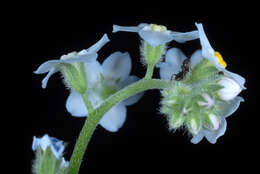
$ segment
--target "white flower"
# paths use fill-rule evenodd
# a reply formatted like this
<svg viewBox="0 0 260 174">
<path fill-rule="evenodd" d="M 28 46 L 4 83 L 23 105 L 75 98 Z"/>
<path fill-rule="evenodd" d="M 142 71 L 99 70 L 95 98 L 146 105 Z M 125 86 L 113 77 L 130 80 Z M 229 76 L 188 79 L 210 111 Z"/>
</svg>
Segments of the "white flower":
<svg viewBox="0 0 260 174">
<path fill-rule="evenodd" d="M 87 93 L 92 104 L 96 109 L 107 98 L 122 88 L 138 80 L 139 78 L 135 76 L 130 76 L 131 66 L 131 59 L 128 53 L 115 52 L 108 57 L 102 64 L 102 65 L 97 61 L 90 63 L 85 63 L 86 68 L 86 74 L 88 82 L 88 86 Z M 122 102 L 116 105 L 107 112 L 100 121 L 100 125 L 109 131 L 114 132 L 121 128 L 126 119 L 126 106 L 131 105 L 137 102 L 141 98 L 142 94 L 141 93 L 129 98 Z M 66 105 L 67 110 L 74 116 L 79 117 L 85 117 L 89 114 L 87 110 L 80 95 L 73 90 L 67 100 Z"/>
<path fill-rule="evenodd" d="M 123 26 L 113 25 L 113 32 L 123 31 L 130 32 L 134 32 L 138 33 L 141 38 L 147 42 L 152 46 L 156 46 L 167 43 L 173 40 L 174 40 L 181 43 L 191 40 L 197 39 L 199 37 L 198 35 L 198 31 L 187 32 L 181 33 L 183 32 L 178 32 L 167 30 L 167 28 L 166 27 L 161 25 L 151 24 L 142 23 L 137 26 L 133 26 L 129 27 L 127 26 Z"/>
<path fill-rule="evenodd" d="M 63 152 L 65 147 L 64 146 L 63 141 L 61 141 L 53 137 L 49 137 L 47 134 L 42 137 L 43 138 L 36 138 L 34 135 L 33 139 L 32 150 L 35 151 L 39 146 L 44 152 L 49 146 L 56 159 L 59 159 L 61 156 Z"/>
<path fill-rule="evenodd" d="M 190 60 L 194 62 L 193 64 L 197 63 L 198 62 L 203 58 L 205 58 L 212 62 L 219 70 L 224 72 L 227 76 L 229 76 L 235 80 L 241 87 L 243 89 L 247 89 L 244 87 L 245 81 L 245 79 L 241 76 L 237 74 L 230 72 L 224 68 L 226 68 L 226 63 L 219 52 L 216 52 L 211 46 L 204 31 L 202 24 L 199 24 L 197 23 L 195 24 L 198 29 L 200 41 L 202 47 L 202 51 L 197 53 L 198 54 L 193 56 L 193 60 Z"/>
<path fill-rule="evenodd" d="M 226 101 L 234 99 L 242 90 L 241 86 L 234 80 L 230 78 L 226 77 L 222 77 L 218 83 L 222 86 L 224 87 L 218 91 L 218 93 L 219 97 L 223 100 L 228 100 Z"/>
<path fill-rule="evenodd" d="M 82 50 L 83 51 L 77 52 L 73 52 L 66 55 L 61 56 L 61 58 L 57 60 L 51 60 L 47 61 L 40 65 L 36 71 L 33 73 L 38 74 L 48 73 L 44 79 L 42 81 L 42 88 L 46 88 L 48 80 L 53 74 L 61 70 L 60 69 L 60 68 L 63 63 L 85 62 L 91 62 L 95 61 L 98 55 L 97 54 L 97 53 L 109 40 L 106 34 L 104 34 L 102 38 L 95 44 L 90 47 L 90 48 Z"/>
</svg>

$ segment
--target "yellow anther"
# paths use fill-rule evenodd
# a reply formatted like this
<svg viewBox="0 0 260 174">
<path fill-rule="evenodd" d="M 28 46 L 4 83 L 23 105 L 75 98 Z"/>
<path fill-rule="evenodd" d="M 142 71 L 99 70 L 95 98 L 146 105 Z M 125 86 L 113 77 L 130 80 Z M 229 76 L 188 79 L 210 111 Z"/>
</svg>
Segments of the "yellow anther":
<svg viewBox="0 0 260 174">
<path fill-rule="evenodd" d="M 167 30 L 167 28 L 165 26 L 161 25 L 154 24 L 150 24 L 150 28 L 155 31 L 162 32 Z"/>
<path fill-rule="evenodd" d="M 227 65 L 220 53 L 216 51 L 214 54 L 214 55 L 218 60 L 219 65 L 220 63 L 225 69 Z"/>
</svg>

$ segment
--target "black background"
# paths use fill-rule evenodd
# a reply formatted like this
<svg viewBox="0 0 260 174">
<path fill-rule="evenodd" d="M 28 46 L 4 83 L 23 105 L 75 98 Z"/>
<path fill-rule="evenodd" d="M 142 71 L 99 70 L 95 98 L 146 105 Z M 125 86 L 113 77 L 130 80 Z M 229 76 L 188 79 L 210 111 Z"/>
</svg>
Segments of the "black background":
<svg viewBox="0 0 260 174">
<path fill-rule="evenodd" d="M 94 4 L 80 3 L 68 4 L 63 2 L 59 3 L 27 3 L 25 7 L 20 9 L 15 16 L 15 24 L 10 34 L 14 36 L 11 46 L 15 47 L 20 58 L 16 64 L 19 71 L 16 76 L 20 84 L 18 104 L 16 118 L 19 130 L 9 136 L 18 137 L 20 144 L 17 149 L 21 158 L 22 168 L 19 173 L 30 173 L 32 160 L 34 156 L 31 146 L 33 136 L 41 136 L 47 133 L 68 143 L 65 153 L 65 159 L 69 159 L 76 139 L 84 123 L 84 118 L 71 117 L 64 106 L 69 93 L 65 88 L 58 73 L 52 76 L 49 81 L 46 89 L 41 89 L 41 81 L 45 75 L 36 75 L 32 73 L 39 65 L 45 61 L 58 58 L 62 55 L 74 51 L 79 51 L 90 46 L 106 33 L 112 41 L 101 49 L 98 60 L 102 61 L 112 53 L 116 51 L 129 52 L 133 63 L 132 74 L 143 77 L 146 69 L 140 64 L 139 48 L 140 42 L 137 34 L 123 32 L 112 34 L 112 24 L 135 26 L 142 22 L 166 25 L 168 29 L 176 31 L 190 31 L 196 29 L 194 22 L 202 22 L 206 33 L 213 47 L 222 54 L 228 65 L 227 69 L 245 77 L 247 89 L 240 94 L 245 100 L 234 114 L 227 119 L 228 125 L 225 135 L 219 138 L 216 144 L 212 145 L 204 139 L 196 145 L 190 143 L 190 137 L 182 130 L 174 133 L 168 131 L 166 119 L 158 112 L 160 97 L 158 90 L 148 91 L 138 103 L 127 108 L 127 119 L 123 127 L 116 133 L 109 133 L 99 126 L 95 132 L 83 161 L 80 173 L 94 173 L 157 172 L 163 173 L 170 172 L 211 172 L 216 171 L 225 172 L 226 170 L 243 169 L 251 170 L 255 168 L 255 162 L 259 161 L 258 137 L 259 127 L 257 108 L 257 83 L 258 79 L 257 72 L 257 54 L 258 50 L 254 48 L 257 33 L 255 15 L 255 11 L 245 12 L 249 7 L 238 8 L 234 6 L 225 9 L 219 4 L 205 8 L 198 4 L 190 4 L 182 5 L 163 2 L 156 7 L 138 6 L 129 2 L 123 2 L 116 4 L 105 4 L 101 2 Z M 169 47 L 175 46 L 182 49 L 188 57 L 196 50 L 200 48 L 199 40 L 180 44 L 171 41 Z M 158 78 L 158 69 L 153 76 Z M 11 173 L 17 169 L 11 168 Z M 188 7 L 194 10 L 189 11 Z"/>
</svg>

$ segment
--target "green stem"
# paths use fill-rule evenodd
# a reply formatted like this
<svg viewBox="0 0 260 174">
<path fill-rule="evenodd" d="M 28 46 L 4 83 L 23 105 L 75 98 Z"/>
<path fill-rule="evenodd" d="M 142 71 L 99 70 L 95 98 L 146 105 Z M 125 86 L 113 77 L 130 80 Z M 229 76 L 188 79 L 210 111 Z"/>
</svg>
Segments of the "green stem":
<svg viewBox="0 0 260 174">
<path fill-rule="evenodd" d="M 154 69 L 154 65 L 150 64 L 147 65 L 147 69 L 144 79 L 146 79 L 147 80 L 152 78 L 153 73 Z"/>
<path fill-rule="evenodd" d="M 71 158 L 69 167 L 68 174 L 77 174 L 79 170 L 82 159 L 88 144 L 94 131 L 103 115 L 110 110 L 113 106 L 122 101 L 140 92 L 151 89 L 163 89 L 169 86 L 169 81 L 155 79 L 145 80 L 147 79 L 142 79 L 137 82 L 130 85 L 117 92 L 108 98 L 93 112 L 89 115 L 80 133 L 79 137 L 77 141 Z M 86 106 L 88 105 L 85 102 Z"/>
<path fill-rule="evenodd" d="M 86 92 L 82 94 L 81 95 L 88 111 L 88 113 L 92 113 L 94 110 L 94 109 L 90 101 L 89 101 L 87 93 Z"/>
</svg>

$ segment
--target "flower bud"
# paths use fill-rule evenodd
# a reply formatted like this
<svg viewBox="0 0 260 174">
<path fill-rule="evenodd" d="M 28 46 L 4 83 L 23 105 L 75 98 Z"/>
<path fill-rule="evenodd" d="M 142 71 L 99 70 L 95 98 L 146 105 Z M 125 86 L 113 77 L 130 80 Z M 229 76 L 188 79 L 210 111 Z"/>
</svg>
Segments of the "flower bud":
<svg viewBox="0 0 260 174">
<path fill-rule="evenodd" d="M 218 115 L 211 113 L 207 113 L 209 114 L 205 114 L 204 122 L 203 126 L 208 129 L 211 130 L 217 130 L 219 127 L 221 121 L 219 117 L 220 116 L 216 116 Z"/>
<path fill-rule="evenodd" d="M 45 135 L 41 138 L 38 138 L 34 137 L 33 140 L 32 150 L 37 152 L 36 153 L 36 158 L 35 160 L 33 169 L 35 174 L 58 174 L 56 173 L 62 174 L 66 174 L 67 172 L 68 167 L 69 163 L 63 159 L 62 154 L 64 150 L 64 146 L 63 142 L 55 138 Z"/>
<path fill-rule="evenodd" d="M 198 134 L 200 131 L 202 127 L 202 124 L 201 119 L 199 115 L 200 114 L 194 113 L 192 115 L 188 116 L 187 121 L 186 123 L 189 131 L 191 133 L 194 135 Z"/>
<path fill-rule="evenodd" d="M 176 114 L 171 114 L 169 117 L 169 128 L 172 129 L 176 129 L 183 125 L 184 121 L 185 121 L 185 117 L 184 115 L 175 113 Z"/>
<path fill-rule="evenodd" d="M 226 77 L 222 77 L 218 83 L 220 85 L 224 87 L 218 91 L 218 95 L 220 98 L 221 99 L 227 101 L 234 99 L 242 90 L 241 86 L 234 80 L 230 78 Z"/>
</svg>

